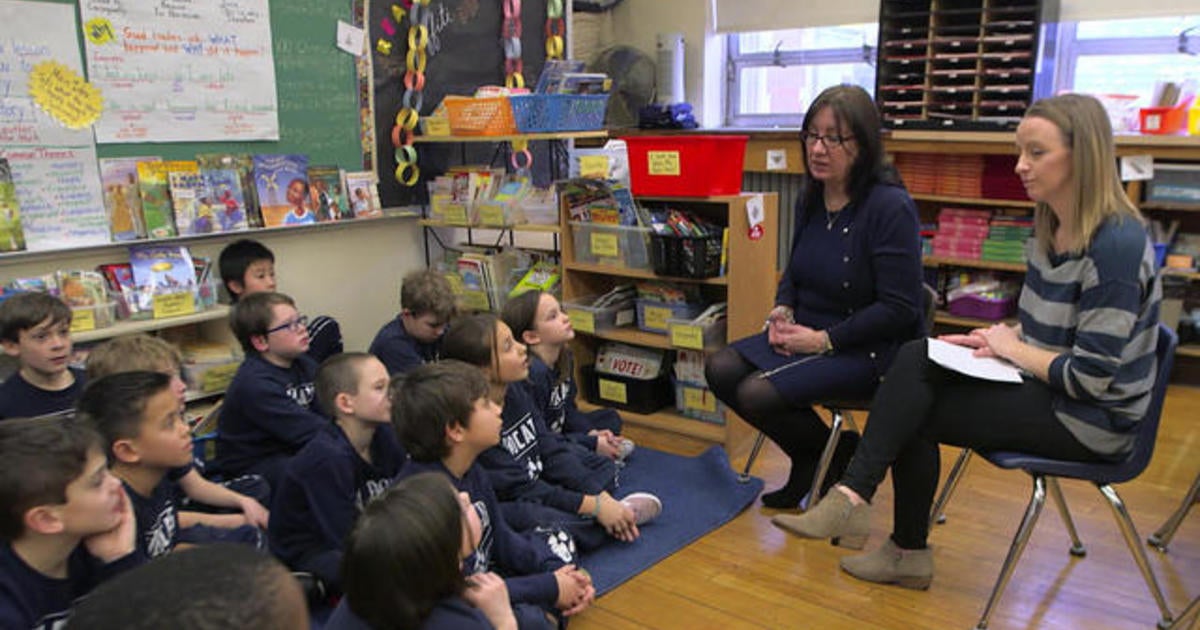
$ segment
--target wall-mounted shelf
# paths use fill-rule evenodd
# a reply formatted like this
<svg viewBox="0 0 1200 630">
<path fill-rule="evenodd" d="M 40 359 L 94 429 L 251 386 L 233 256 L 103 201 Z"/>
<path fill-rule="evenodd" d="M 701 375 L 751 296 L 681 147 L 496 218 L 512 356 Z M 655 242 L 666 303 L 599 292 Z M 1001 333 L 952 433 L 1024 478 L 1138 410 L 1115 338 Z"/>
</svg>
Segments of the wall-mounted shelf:
<svg viewBox="0 0 1200 630">
<path fill-rule="evenodd" d="M 191 314 L 168 318 L 119 321 L 110 326 L 87 331 L 72 333 L 71 337 L 74 343 L 84 343 L 108 339 L 129 334 L 153 331 L 215 320 L 228 319 L 231 310 L 229 306 L 218 304 L 211 308 Z"/>
</svg>

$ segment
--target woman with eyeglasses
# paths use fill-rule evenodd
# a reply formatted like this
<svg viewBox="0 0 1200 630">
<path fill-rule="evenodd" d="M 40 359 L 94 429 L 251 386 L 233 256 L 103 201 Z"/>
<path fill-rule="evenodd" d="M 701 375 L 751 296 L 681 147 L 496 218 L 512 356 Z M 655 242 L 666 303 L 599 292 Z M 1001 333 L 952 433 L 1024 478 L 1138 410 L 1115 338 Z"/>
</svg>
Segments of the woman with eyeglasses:
<svg viewBox="0 0 1200 630">
<path fill-rule="evenodd" d="M 761 497 L 765 507 L 796 508 L 812 483 L 820 454 L 831 432 L 812 407 L 815 400 L 869 398 L 902 343 L 924 334 L 919 226 L 916 206 L 884 158 L 880 121 L 873 99 L 859 86 L 840 85 L 823 90 L 808 109 L 800 136 L 803 145 L 804 191 L 797 202 L 791 257 L 779 283 L 774 307 L 766 317 L 765 331 L 738 341 L 707 359 L 706 380 L 717 397 L 777 444 L 791 458 L 791 469 L 784 486 Z M 825 479 L 838 480 L 856 446 L 857 436 L 850 432 L 841 438 Z"/>
</svg>

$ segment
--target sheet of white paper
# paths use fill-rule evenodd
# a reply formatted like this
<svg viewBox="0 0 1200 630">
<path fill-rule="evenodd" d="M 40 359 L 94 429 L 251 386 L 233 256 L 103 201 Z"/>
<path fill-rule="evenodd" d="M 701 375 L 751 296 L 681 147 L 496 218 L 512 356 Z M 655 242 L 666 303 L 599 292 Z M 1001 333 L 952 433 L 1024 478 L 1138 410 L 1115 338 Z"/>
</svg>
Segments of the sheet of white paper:
<svg viewBox="0 0 1200 630">
<path fill-rule="evenodd" d="M 973 356 L 973 349 L 930 338 L 928 342 L 928 357 L 939 365 L 975 378 L 1001 382 L 1018 383 L 1022 382 L 1019 370 L 1008 362 L 989 357 L 983 358 Z"/>
<path fill-rule="evenodd" d="M 357 27 L 343 21 L 339 20 L 337 24 L 337 32 L 336 36 L 338 48 L 357 57 L 362 55 L 364 51 L 364 41 L 365 37 L 363 29 Z"/>
<path fill-rule="evenodd" d="M 1120 175 L 1122 181 L 1141 181 L 1153 179 L 1154 175 L 1154 160 L 1152 155 L 1132 155 L 1130 156 L 1122 156 L 1119 161 L 1120 167 Z"/>
</svg>

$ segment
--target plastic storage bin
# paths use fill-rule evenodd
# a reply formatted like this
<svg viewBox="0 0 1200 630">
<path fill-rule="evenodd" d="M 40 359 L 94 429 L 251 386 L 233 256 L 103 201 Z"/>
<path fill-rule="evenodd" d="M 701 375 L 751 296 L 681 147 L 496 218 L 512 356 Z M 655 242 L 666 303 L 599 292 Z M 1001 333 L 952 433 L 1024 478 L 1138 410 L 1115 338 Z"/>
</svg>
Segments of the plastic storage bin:
<svg viewBox="0 0 1200 630">
<path fill-rule="evenodd" d="M 117 320 L 117 301 L 110 300 L 104 303 L 90 306 L 71 306 L 72 316 L 70 331 L 74 333 L 89 331 L 109 327 Z"/>
<path fill-rule="evenodd" d="M 661 275 L 692 278 L 707 278 L 721 275 L 721 264 L 723 236 L 719 234 L 704 236 L 685 236 L 652 234 L 652 262 L 655 273 Z"/>
<path fill-rule="evenodd" d="M 639 298 L 635 300 L 637 315 L 637 326 L 646 332 L 668 333 L 668 321 L 672 319 L 685 320 L 690 320 L 696 317 L 705 309 L 706 305 L 702 304 L 680 303 L 666 303 Z"/>
<path fill-rule="evenodd" d="M 543 133 L 598 130 L 603 128 L 609 94 L 587 95 L 529 94 L 510 96 L 513 116 L 518 131 L 524 133 Z"/>
<path fill-rule="evenodd" d="M 675 407 L 682 415 L 711 423 L 724 424 L 724 417 L 725 407 L 705 385 L 680 381 L 677 381 L 674 386 L 675 394 Z"/>
<path fill-rule="evenodd" d="M 577 261 L 587 263 L 646 270 L 651 270 L 648 245 L 651 229 L 633 226 L 626 226 L 580 222 L 570 222 Z"/>
<path fill-rule="evenodd" d="M 1187 119 L 1187 107 L 1151 107 L 1149 108 L 1140 108 L 1139 113 L 1140 129 L 1143 134 L 1164 135 L 1178 134 L 1186 131 Z"/>
<path fill-rule="evenodd" d="M 595 404 L 608 406 L 643 414 L 653 413 L 672 404 L 674 394 L 669 376 L 665 374 L 651 380 L 639 380 L 622 376 L 598 374 L 591 365 L 582 367 L 585 399 Z"/>
<path fill-rule="evenodd" d="M 635 309 L 613 306 L 598 308 L 591 305 L 598 296 L 589 296 L 562 303 L 563 308 L 568 314 L 574 330 L 578 332 L 591 333 L 629 325 L 635 321 Z"/>
<path fill-rule="evenodd" d="M 1000 298 L 976 294 L 970 294 L 951 301 L 948 306 L 948 310 L 952 315 L 990 320 L 1000 320 L 1010 316 L 1017 310 L 1017 295 Z"/>
<path fill-rule="evenodd" d="M 673 347 L 695 350 L 715 350 L 725 345 L 727 325 L 727 319 L 723 317 L 712 321 L 705 325 L 694 324 L 692 320 L 671 318 L 667 320 L 667 331 L 670 342 Z"/>
<path fill-rule="evenodd" d="M 475 136 L 510 135 L 517 133 L 508 96 L 478 98 L 455 96 L 448 96 L 443 99 L 452 133 L 456 135 Z"/>
<path fill-rule="evenodd" d="M 1146 194 L 1146 200 L 1152 202 L 1200 204 L 1200 165 L 1160 163 L 1155 163 L 1154 168 L 1154 177 L 1147 183 Z"/>
<path fill-rule="evenodd" d="M 740 194 L 747 136 L 735 135 L 684 135 L 680 136 L 631 136 L 624 138 L 628 147 L 632 194 L 643 196 L 658 196 L 699 197 Z"/>
</svg>

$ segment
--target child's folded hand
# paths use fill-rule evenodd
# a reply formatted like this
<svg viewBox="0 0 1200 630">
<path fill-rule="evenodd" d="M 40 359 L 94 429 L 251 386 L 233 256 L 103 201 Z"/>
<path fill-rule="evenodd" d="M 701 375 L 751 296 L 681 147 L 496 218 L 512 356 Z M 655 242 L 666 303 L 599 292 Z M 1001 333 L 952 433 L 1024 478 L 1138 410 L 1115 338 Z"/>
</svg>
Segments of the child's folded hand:
<svg viewBox="0 0 1200 630">
<path fill-rule="evenodd" d="M 269 515 L 269 511 L 265 508 L 257 501 L 251 498 L 247 497 L 241 503 L 241 510 L 245 518 L 247 523 L 264 530 L 268 527 Z"/>
<path fill-rule="evenodd" d="M 479 609 L 496 628 L 516 628 L 516 623 L 512 611 L 507 589 L 503 579 L 494 573 L 489 572 L 471 575 L 467 579 L 469 587 L 464 591 L 463 596 L 469 603 Z"/>
</svg>

